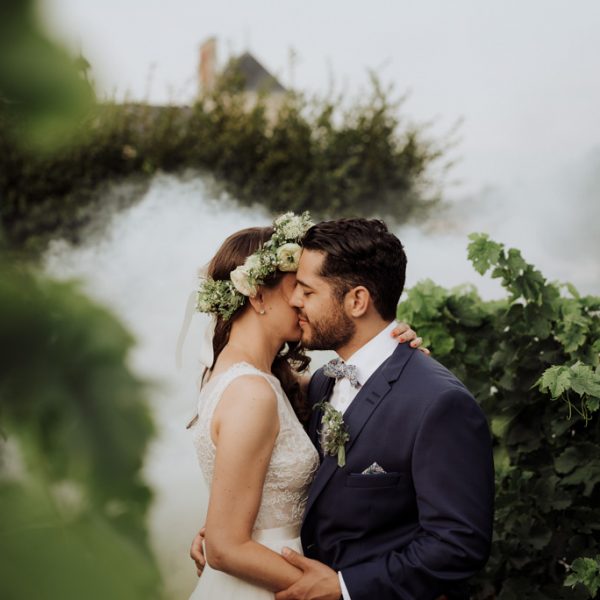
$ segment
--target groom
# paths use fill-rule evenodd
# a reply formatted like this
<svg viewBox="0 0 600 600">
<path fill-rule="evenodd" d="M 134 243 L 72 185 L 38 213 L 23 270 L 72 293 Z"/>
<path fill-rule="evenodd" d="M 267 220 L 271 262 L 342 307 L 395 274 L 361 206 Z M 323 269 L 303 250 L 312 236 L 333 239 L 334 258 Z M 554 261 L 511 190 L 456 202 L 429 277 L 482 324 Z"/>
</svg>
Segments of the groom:
<svg viewBox="0 0 600 600">
<path fill-rule="evenodd" d="M 304 599 L 359 600 L 468 598 L 467 579 L 482 568 L 488 558 L 492 532 L 494 481 L 491 441 L 486 419 L 470 393 L 454 375 L 430 357 L 398 344 L 390 336 L 405 278 L 406 259 L 401 242 L 379 220 L 345 219 L 315 224 L 305 236 L 292 304 L 298 309 L 303 343 L 309 349 L 334 349 L 340 358 L 315 373 L 309 386 L 309 401 L 315 408 L 308 430 L 323 459 L 311 488 L 301 534 L 306 557 L 284 550 L 284 556 L 305 573 L 297 583 L 276 595 L 277 600 Z M 336 443 L 323 446 L 324 434 L 323 411 L 330 405 L 341 413 L 349 439 L 344 445 L 346 462 L 340 467 Z"/>
</svg>

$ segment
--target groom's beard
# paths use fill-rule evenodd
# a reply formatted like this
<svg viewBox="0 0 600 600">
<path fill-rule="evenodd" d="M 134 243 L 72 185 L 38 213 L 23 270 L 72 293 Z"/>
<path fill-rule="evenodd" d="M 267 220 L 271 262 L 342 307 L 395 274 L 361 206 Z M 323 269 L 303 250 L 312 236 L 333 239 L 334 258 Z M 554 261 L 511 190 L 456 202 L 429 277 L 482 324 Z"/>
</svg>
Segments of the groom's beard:
<svg viewBox="0 0 600 600">
<path fill-rule="evenodd" d="M 312 320 L 308 321 L 308 333 L 310 337 L 305 336 L 303 331 L 302 341 L 302 345 L 309 350 L 336 350 L 348 343 L 355 333 L 356 329 L 356 325 L 343 311 L 342 307 L 339 306 L 326 316 L 318 320 Z"/>
</svg>

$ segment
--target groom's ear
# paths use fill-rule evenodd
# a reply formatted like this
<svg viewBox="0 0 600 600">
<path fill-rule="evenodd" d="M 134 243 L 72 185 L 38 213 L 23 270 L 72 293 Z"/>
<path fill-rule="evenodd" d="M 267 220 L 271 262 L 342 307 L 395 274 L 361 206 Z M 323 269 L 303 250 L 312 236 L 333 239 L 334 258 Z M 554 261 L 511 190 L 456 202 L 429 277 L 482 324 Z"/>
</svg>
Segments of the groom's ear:
<svg viewBox="0 0 600 600">
<path fill-rule="evenodd" d="M 357 318 L 362 317 L 368 310 L 371 304 L 371 297 L 368 289 L 363 286 L 358 286 L 353 288 L 346 294 L 345 301 L 345 307 L 350 317 Z"/>
</svg>

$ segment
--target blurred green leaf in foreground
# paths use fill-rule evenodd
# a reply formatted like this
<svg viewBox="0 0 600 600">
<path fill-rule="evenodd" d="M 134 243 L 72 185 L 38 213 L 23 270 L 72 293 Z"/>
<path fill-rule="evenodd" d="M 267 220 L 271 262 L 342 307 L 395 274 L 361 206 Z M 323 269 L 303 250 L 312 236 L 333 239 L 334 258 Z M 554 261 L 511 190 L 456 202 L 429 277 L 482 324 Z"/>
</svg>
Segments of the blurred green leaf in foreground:
<svg viewBox="0 0 600 600">
<path fill-rule="evenodd" d="M 110 313 L 88 300 L 73 283 L 55 283 L 28 267 L 8 263 L 6 258 L 0 260 L 0 551 L 0 598 L 117 599 L 160 598 L 160 580 L 146 539 L 145 516 L 152 494 L 141 478 L 142 458 L 154 429 L 145 400 L 145 385 L 130 373 L 125 363 L 133 340 Z"/>
<path fill-rule="evenodd" d="M 160 598 L 161 588 L 158 572 L 147 541 L 145 519 L 152 493 L 141 478 L 143 456 L 154 430 L 145 398 L 145 384 L 132 375 L 125 363 L 134 340 L 109 312 L 89 301 L 73 283 L 54 282 L 5 248 L 4 235 L 0 230 L 0 557 L 0 596 L 3 600 L 42 599 L 113 599 Z M 86 77 L 67 53 L 45 35 L 36 21 L 35 3 L 30 0 L 8 0 L 0 4 L 0 121 L 3 125 L 4 143 L 42 161 L 72 142 L 82 115 L 88 111 L 94 96 Z M 13 173 L 10 169 L 1 174 L 10 190 Z"/>
<path fill-rule="evenodd" d="M 70 57 L 66 51 L 48 38 L 37 22 L 36 3 L 32 0 L 4 0 L 0 5 L 0 117 L 13 140 L 18 146 L 44 152 L 51 151 L 70 142 L 75 134 L 81 117 L 89 111 L 95 96 L 83 69 L 84 64 L 81 59 L 77 62 Z"/>
</svg>

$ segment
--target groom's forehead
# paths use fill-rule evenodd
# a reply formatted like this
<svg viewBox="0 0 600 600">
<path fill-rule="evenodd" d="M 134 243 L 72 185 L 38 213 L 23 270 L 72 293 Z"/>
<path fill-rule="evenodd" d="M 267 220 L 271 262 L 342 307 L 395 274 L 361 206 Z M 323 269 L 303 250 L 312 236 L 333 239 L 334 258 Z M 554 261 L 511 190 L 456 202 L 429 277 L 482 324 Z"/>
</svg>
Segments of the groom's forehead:
<svg viewBox="0 0 600 600">
<path fill-rule="evenodd" d="M 321 268 L 325 257 L 325 253 L 315 250 L 310 250 L 304 249 L 301 255 L 299 262 L 298 270 L 296 274 L 298 283 L 304 286 L 313 288 L 318 287 L 325 283 L 325 279 L 321 274 Z"/>
<path fill-rule="evenodd" d="M 319 276 L 325 255 L 322 251 L 303 249 L 299 262 L 298 270 L 298 274 L 304 273 L 306 275 Z"/>
</svg>

